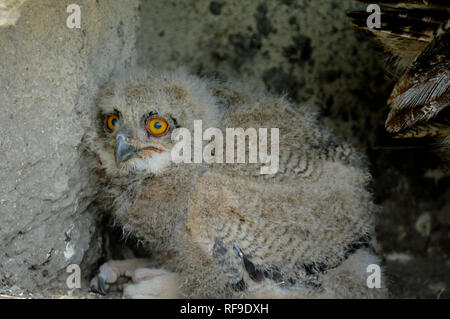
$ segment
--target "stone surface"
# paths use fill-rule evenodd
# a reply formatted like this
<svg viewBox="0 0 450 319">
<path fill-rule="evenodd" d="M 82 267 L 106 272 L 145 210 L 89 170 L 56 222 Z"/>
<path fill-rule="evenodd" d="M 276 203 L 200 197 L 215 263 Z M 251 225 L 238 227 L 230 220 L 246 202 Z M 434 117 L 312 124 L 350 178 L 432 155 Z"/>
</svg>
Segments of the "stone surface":
<svg viewBox="0 0 450 319">
<path fill-rule="evenodd" d="M 100 255 L 98 239 L 95 235 L 96 215 L 89 207 L 94 190 L 89 180 L 89 174 L 83 169 L 79 146 L 85 127 L 91 124 L 94 100 L 98 86 L 108 80 L 112 73 L 129 66 L 135 59 L 135 30 L 138 24 L 137 1 L 103 0 L 98 1 L 80 0 L 75 2 L 81 6 L 81 29 L 66 27 L 67 12 L 65 7 L 71 2 L 33 0 L 25 3 L 21 9 L 21 17 L 14 26 L 0 28 L 0 137 L 0 283 L 25 289 L 43 290 L 53 287 L 64 287 L 67 275 L 65 271 L 68 264 L 93 264 Z M 93 260 L 82 260 L 89 249 L 95 249 L 99 252 L 91 254 Z"/>
</svg>

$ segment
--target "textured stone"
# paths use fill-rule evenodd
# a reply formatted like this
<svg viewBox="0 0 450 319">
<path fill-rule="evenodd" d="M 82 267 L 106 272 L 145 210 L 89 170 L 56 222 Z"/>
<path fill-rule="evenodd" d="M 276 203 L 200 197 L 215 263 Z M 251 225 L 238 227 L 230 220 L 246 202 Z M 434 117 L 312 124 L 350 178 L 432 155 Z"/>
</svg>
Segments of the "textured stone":
<svg viewBox="0 0 450 319">
<path fill-rule="evenodd" d="M 89 206 L 95 190 L 90 182 L 88 173 L 83 169 L 79 146 L 86 126 L 90 125 L 93 117 L 93 105 L 98 86 L 104 84 L 113 73 L 130 65 L 135 59 L 135 30 L 138 24 L 137 1 L 104 0 L 100 1 L 81 0 L 77 1 L 81 8 L 81 29 L 66 27 L 67 14 L 65 1 L 49 1 L 33 0 L 25 3 L 21 9 L 21 16 L 14 26 L 0 28 L 0 141 L 0 283 L 17 286 L 24 289 L 65 287 L 66 267 L 70 264 L 92 264 L 97 260 L 83 261 L 84 254 L 92 246 L 99 248 L 98 238 L 94 237 L 96 216 Z M 101 253 L 90 255 L 99 258 Z"/>
</svg>

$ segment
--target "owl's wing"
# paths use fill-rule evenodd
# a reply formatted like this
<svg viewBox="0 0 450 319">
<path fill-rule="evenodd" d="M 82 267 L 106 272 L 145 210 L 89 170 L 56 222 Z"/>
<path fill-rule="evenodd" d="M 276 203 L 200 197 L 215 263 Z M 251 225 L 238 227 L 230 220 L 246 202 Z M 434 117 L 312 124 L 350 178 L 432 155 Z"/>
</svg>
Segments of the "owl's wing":
<svg viewBox="0 0 450 319">
<path fill-rule="evenodd" d="M 351 147 L 334 139 L 324 128 L 319 126 L 311 109 L 306 105 L 293 106 L 285 99 L 256 91 L 253 95 L 233 87 L 226 90 L 216 90 L 216 95 L 228 105 L 221 124 L 223 133 L 229 128 L 253 129 L 266 128 L 268 132 L 267 141 L 267 153 L 271 153 L 279 146 L 279 169 L 275 174 L 262 175 L 260 170 L 262 163 L 226 164 L 211 165 L 206 173 L 198 178 L 189 199 L 186 224 L 192 243 L 228 277 L 228 282 L 238 290 L 265 279 L 286 285 L 300 284 L 316 284 L 317 273 L 337 266 L 356 248 L 367 243 L 368 236 L 372 231 L 374 209 L 371 195 L 365 189 L 370 176 L 361 167 L 361 158 Z M 250 133 L 246 145 L 257 145 L 261 140 L 251 142 Z M 272 138 L 278 129 L 280 139 Z M 247 160 L 250 147 L 245 147 Z"/>
<path fill-rule="evenodd" d="M 371 13 L 364 11 L 352 11 L 347 14 L 355 28 L 365 33 L 375 37 L 382 45 L 385 50 L 394 56 L 401 58 L 400 64 L 405 65 L 409 65 L 414 59 L 419 54 L 424 50 L 427 45 L 433 41 L 436 30 L 444 23 L 448 20 L 449 14 L 447 9 L 449 6 L 446 0 L 425 1 L 417 0 L 392 0 L 377 2 L 381 7 L 381 28 L 375 28 L 368 27 L 367 20 Z M 360 0 L 360 2 L 368 3 L 374 3 L 369 0 Z"/>
<path fill-rule="evenodd" d="M 400 147 L 427 147 L 436 145 L 436 141 L 445 140 L 449 134 L 450 121 L 448 107 L 450 103 L 450 5 L 448 1 L 442 0 L 425 1 L 421 0 L 391 0 L 378 2 L 381 7 L 381 28 L 369 28 L 366 21 L 370 13 L 363 11 L 355 11 L 348 14 L 355 28 L 376 37 L 387 52 L 398 58 L 397 62 L 401 69 L 406 71 L 399 79 L 394 88 L 388 101 L 390 109 L 385 125 L 388 132 L 396 135 L 386 136 L 387 144 L 395 148 Z M 371 3 L 367 0 L 360 0 L 360 2 Z M 415 138 L 408 141 L 403 138 Z M 394 141 L 391 137 L 400 138 Z"/>
<path fill-rule="evenodd" d="M 317 285 L 317 274 L 338 265 L 357 248 L 367 244 L 371 214 L 366 210 L 361 214 L 365 217 L 357 216 L 351 208 L 346 209 L 346 204 L 338 199 L 339 193 L 334 185 L 323 185 L 325 189 L 319 194 L 314 194 L 309 190 L 290 185 L 257 183 L 245 178 L 232 177 L 216 172 L 200 177 L 190 198 L 187 219 L 187 228 L 193 242 L 219 267 L 235 290 L 244 290 L 249 284 L 258 283 L 265 279 L 270 280 L 280 285 Z"/>
<path fill-rule="evenodd" d="M 417 123 L 428 121 L 450 105 L 450 31 L 446 31 L 437 37 L 415 60 L 397 83 L 388 102 L 391 108 L 386 123 L 386 127 L 389 132 L 397 133 L 404 129 L 410 128 Z M 419 135 L 424 135 L 425 130 L 419 130 Z"/>
</svg>

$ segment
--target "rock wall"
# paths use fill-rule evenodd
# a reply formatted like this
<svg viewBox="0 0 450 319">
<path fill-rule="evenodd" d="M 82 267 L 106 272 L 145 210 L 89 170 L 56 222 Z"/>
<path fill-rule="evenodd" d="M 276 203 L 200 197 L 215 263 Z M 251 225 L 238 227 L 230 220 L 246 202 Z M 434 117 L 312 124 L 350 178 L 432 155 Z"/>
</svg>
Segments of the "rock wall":
<svg viewBox="0 0 450 319">
<path fill-rule="evenodd" d="M 89 181 L 89 175 L 83 169 L 79 146 L 85 127 L 91 124 L 94 100 L 98 86 L 107 81 L 112 74 L 132 64 L 136 58 L 135 33 L 139 19 L 137 12 L 138 1 L 104 0 L 51 1 L 33 0 L 22 5 L 20 17 L 15 25 L 0 27 L 0 240 L 0 284 L 41 291 L 50 287 L 65 287 L 66 267 L 70 264 L 95 264 L 101 244 L 95 230 L 96 214 L 88 207 L 95 190 Z M 65 21 L 72 12 L 65 12 L 70 3 L 77 3 L 81 9 L 81 28 L 68 28 Z"/>
<path fill-rule="evenodd" d="M 285 93 L 294 100 L 301 102 L 312 101 L 328 125 L 334 128 L 336 133 L 344 136 L 363 146 L 367 143 L 367 126 L 374 127 L 384 122 L 382 111 L 390 83 L 384 76 L 384 66 L 380 55 L 375 52 L 370 41 L 351 27 L 345 12 L 357 9 L 364 9 L 364 5 L 352 0 L 269 0 L 247 1 L 235 0 L 217 1 L 205 0 L 165 1 L 143 0 L 141 4 L 141 27 L 138 36 L 137 47 L 140 63 L 167 66 L 182 65 L 197 73 L 237 79 L 264 86 L 277 93 Z M 367 111 L 378 111 L 378 116 L 368 116 Z"/>
</svg>

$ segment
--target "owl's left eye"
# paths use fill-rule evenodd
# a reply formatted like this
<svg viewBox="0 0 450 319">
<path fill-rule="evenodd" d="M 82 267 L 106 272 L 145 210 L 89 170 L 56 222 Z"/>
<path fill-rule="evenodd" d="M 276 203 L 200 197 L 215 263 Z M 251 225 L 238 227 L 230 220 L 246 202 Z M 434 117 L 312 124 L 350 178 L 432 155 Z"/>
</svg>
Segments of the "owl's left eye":
<svg viewBox="0 0 450 319">
<path fill-rule="evenodd" d="M 152 117 L 148 119 L 147 118 L 146 125 L 148 132 L 154 136 L 162 136 L 167 133 L 169 126 L 168 122 L 165 120 L 161 118 L 156 117 Z"/>
</svg>

